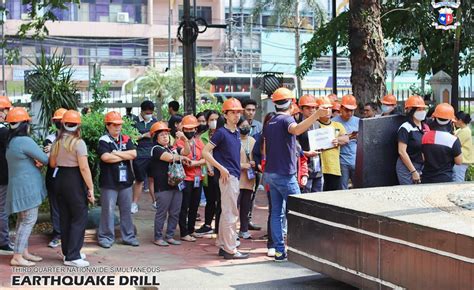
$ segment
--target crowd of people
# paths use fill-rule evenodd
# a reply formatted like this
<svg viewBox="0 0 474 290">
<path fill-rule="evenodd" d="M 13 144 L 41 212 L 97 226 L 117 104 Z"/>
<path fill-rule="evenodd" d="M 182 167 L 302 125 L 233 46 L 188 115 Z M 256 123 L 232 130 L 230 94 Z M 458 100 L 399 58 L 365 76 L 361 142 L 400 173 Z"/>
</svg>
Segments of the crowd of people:
<svg viewBox="0 0 474 290">
<path fill-rule="evenodd" d="M 238 100 L 232 97 L 223 102 L 221 111 L 207 110 L 196 115 L 179 115 L 179 102 L 169 102 L 170 118 L 167 122 L 154 118 L 155 105 L 150 101 L 144 101 L 138 116 L 111 111 L 104 115 L 104 135 L 99 139 L 97 152 L 100 157 L 100 174 L 99 179 L 101 214 L 97 235 L 98 245 L 108 249 L 115 243 L 114 210 L 119 206 L 121 243 L 134 247 L 141 245 L 134 232 L 133 215 L 139 211 L 138 202 L 144 187 L 148 188 L 156 211 L 154 223 L 154 244 L 161 247 L 177 246 L 184 242 L 193 242 L 207 234 L 217 233 L 218 255 L 228 259 L 247 259 L 249 254 L 238 251 L 239 239 L 252 239 L 250 231 L 262 229 L 251 221 L 255 195 L 259 188 L 264 188 L 269 202 L 267 255 L 280 262 L 287 259 L 285 243 L 286 227 L 286 204 L 289 195 L 303 193 L 349 189 L 355 172 L 359 118 L 354 115 L 358 107 L 357 98 L 346 94 L 340 101 L 336 95 L 317 97 L 305 94 L 297 102 L 292 91 L 280 87 L 271 96 L 276 111 L 266 115 L 262 123 L 255 119 L 257 104 L 253 99 Z M 66 266 L 84 267 L 90 265 L 82 251 L 89 203 L 95 203 L 93 179 L 88 162 L 88 146 L 81 138 L 81 114 L 74 110 L 58 109 L 51 118 L 58 131 L 48 136 L 41 147 L 30 137 L 30 116 L 24 108 L 12 106 L 8 98 L 1 96 L 0 104 L 0 250 L 12 253 L 11 266 L 32 266 L 43 259 L 28 252 L 28 240 L 38 216 L 38 208 L 48 195 L 53 233 L 49 247 L 61 247 Z M 450 104 L 440 104 L 430 113 L 420 96 L 411 96 L 405 103 L 406 122 L 401 125 L 397 133 L 399 158 L 395 168 L 400 184 L 464 181 L 466 169 L 473 161 L 470 116 L 463 112 L 455 113 Z M 394 96 L 388 95 L 382 99 L 382 114 L 378 116 L 378 105 L 370 102 L 364 106 L 363 117 L 371 118 L 402 113 Z M 321 128 L 334 129 L 334 138 L 327 149 L 315 149 L 310 144 L 309 131 Z M 123 117 L 132 119 L 139 134 L 136 142 L 122 132 Z M 8 216 L 17 213 L 15 243 L 9 240 Z M 206 201 L 203 226 L 195 228 L 202 193 Z M 48 166 L 45 178 L 39 170 L 44 166 Z M 179 239 L 174 232 L 179 228 Z"/>
</svg>

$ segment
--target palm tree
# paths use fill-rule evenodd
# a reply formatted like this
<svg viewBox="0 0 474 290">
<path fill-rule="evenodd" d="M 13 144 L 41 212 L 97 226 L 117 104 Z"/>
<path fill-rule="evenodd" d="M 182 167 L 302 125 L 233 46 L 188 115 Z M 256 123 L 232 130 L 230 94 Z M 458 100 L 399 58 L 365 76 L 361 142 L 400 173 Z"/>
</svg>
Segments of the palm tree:
<svg viewBox="0 0 474 290">
<path fill-rule="evenodd" d="M 326 21 L 326 13 L 317 0 L 255 0 L 255 5 L 252 13 L 253 17 L 252 22 L 269 7 L 271 10 L 271 16 L 268 23 L 272 26 L 279 23 L 283 27 L 295 30 L 295 63 L 296 67 L 300 67 L 300 30 L 303 29 L 311 30 L 319 28 Z M 314 27 L 309 23 L 308 18 L 300 15 L 300 11 L 312 12 L 314 19 L 315 26 Z M 298 77 L 298 88 L 301 89 L 301 83 Z"/>
<path fill-rule="evenodd" d="M 148 67 L 148 68 L 145 74 L 145 78 L 141 79 L 138 84 L 139 91 L 150 95 L 156 98 L 156 104 L 158 109 L 157 114 L 158 119 L 161 120 L 162 118 L 162 114 L 161 110 L 163 103 L 165 97 L 167 93 L 167 82 L 169 82 L 169 77 L 166 76 L 153 67 Z"/>
</svg>

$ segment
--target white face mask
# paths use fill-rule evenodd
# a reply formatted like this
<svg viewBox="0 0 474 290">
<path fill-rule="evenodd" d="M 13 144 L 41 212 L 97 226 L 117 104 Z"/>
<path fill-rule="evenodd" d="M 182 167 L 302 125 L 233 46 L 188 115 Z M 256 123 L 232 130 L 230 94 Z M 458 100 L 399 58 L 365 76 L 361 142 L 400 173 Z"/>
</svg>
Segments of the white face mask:
<svg viewBox="0 0 474 290">
<path fill-rule="evenodd" d="M 416 111 L 414 114 L 414 118 L 420 121 L 422 121 L 426 118 L 427 112 L 425 111 Z"/>
<path fill-rule="evenodd" d="M 15 129 L 16 129 L 20 126 L 22 122 L 18 122 L 18 123 L 11 125 L 10 124 L 10 128 L 14 130 Z"/>
<path fill-rule="evenodd" d="M 436 118 L 437 123 L 440 125 L 445 125 L 449 124 L 450 120 L 449 119 L 444 121 L 439 120 L 441 119 Z"/>
<path fill-rule="evenodd" d="M 71 127 L 65 125 L 63 126 L 66 131 L 71 132 L 75 132 L 77 130 L 78 126 L 78 125 Z"/>
<path fill-rule="evenodd" d="M 209 124 L 209 128 L 213 130 L 217 128 L 217 120 L 212 120 L 214 121 L 210 121 Z"/>
<path fill-rule="evenodd" d="M 148 121 L 152 119 L 153 115 L 151 114 L 147 114 L 143 116 L 144 120 Z"/>
<path fill-rule="evenodd" d="M 389 112 L 393 107 L 392 106 L 382 105 L 381 108 L 382 112 L 385 113 Z"/>
</svg>

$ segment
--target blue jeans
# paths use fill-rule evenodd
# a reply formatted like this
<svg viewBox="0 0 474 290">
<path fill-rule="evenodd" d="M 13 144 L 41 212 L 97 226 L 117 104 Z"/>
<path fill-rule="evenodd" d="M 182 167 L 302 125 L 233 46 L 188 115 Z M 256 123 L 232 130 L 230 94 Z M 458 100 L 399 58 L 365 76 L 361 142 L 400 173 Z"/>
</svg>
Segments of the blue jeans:
<svg viewBox="0 0 474 290">
<path fill-rule="evenodd" d="M 464 182 L 465 180 L 465 178 L 466 172 L 469 166 L 468 164 L 463 164 L 459 165 L 454 165 L 453 168 L 453 182 Z"/>
<path fill-rule="evenodd" d="M 284 216 L 283 208 L 285 203 L 286 203 L 289 195 L 300 194 L 300 189 L 295 175 L 282 175 L 274 173 L 266 173 L 266 180 L 270 187 L 271 205 L 272 205 L 271 214 L 271 233 L 276 251 L 281 253 L 285 252 L 285 248 L 283 234 L 282 223 Z"/>
<path fill-rule="evenodd" d="M 341 164 L 341 188 L 344 190 L 349 188 L 349 177 L 352 181 L 355 175 L 355 165 L 351 165 Z"/>
</svg>

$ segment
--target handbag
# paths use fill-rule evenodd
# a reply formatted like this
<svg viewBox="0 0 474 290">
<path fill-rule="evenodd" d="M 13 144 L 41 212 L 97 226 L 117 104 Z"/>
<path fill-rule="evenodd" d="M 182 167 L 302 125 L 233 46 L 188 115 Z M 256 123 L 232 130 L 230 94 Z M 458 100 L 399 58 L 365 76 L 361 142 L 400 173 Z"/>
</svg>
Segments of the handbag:
<svg viewBox="0 0 474 290">
<path fill-rule="evenodd" d="M 173 158 L 173 162 L 169 164 L 168 173 L 168 184 L 171 186 L 176 186 L 184 180 L 186 176 L 183 165 L 181 163 L 177 163 Z"/>
</svg>

